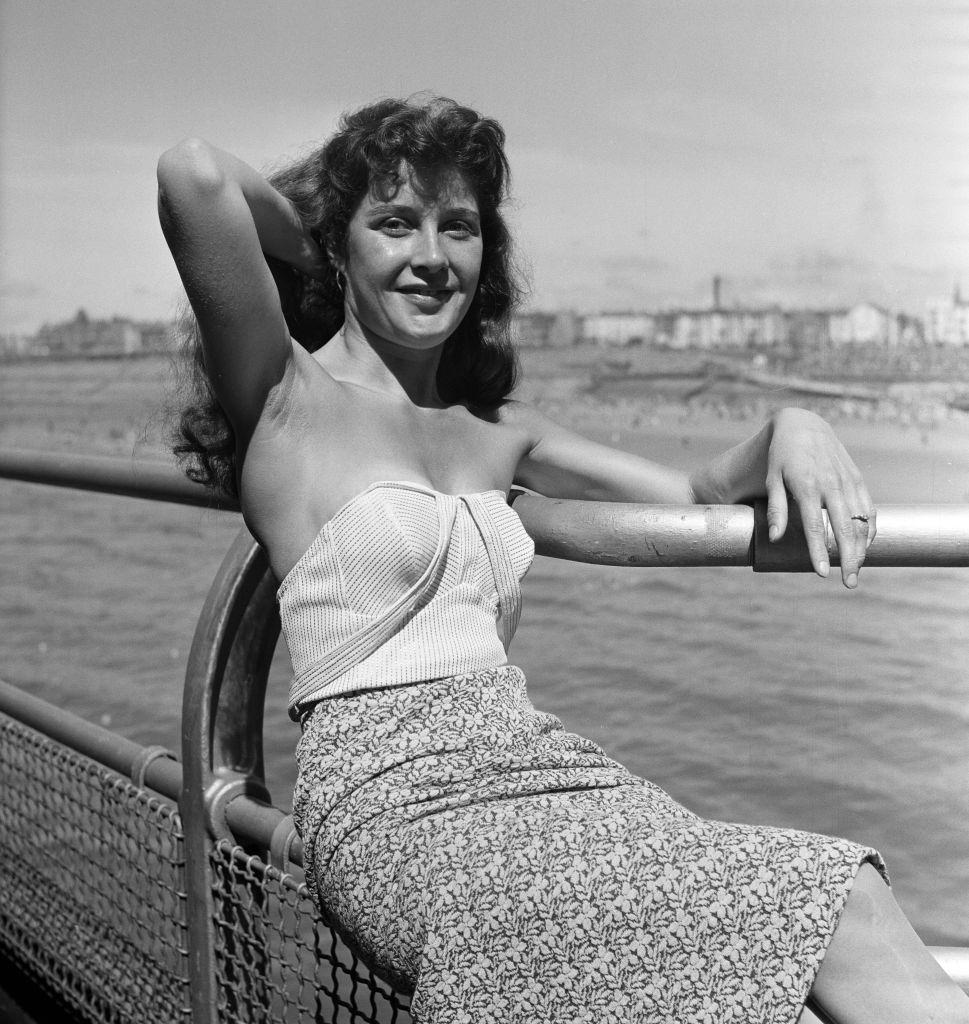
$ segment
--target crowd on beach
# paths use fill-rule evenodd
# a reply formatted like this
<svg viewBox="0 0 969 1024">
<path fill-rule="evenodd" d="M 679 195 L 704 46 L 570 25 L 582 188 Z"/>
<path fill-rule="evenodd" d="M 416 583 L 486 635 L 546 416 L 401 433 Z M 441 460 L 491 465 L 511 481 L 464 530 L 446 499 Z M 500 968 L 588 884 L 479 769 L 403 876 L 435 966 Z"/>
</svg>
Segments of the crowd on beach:
<svg viewBox="0 0 969 1024">
<path fill-rule="evenodd" d="M 917 432 L 925 444 L 938 428 L 969 429 L 969 404 L 959 400 L 969 394 L 969 365 L 969 350 L 924 346 L 917 351 L 862 345 L 834 350 L 830 348 L 781 353 L 720 353 L 640 347 L 607 350 L 590 346 L 567 350 L 529 350 L 522 353 L 526 395 L 553 417 L 566 415 L 575 425 L 599 426 L 603 433 L 676 425 L 685 430 L 691 425 L 762 422 L 773 410 L 789 404 L 808 408 L 834 423 L 870 424 Z M 845 385 L 844 395 L 798 392 L 796 381 L 840 382 Z M 767 384 L 744 378 L 747 369 L 763 374 Z M 739 371 L 731 376 L 731 365 Z"/>
<path fill-rule="evenodd" d="M 923 347 L 916 352 L 854 347 L 846 351 L 810 351 L 791 356 L 754 360 L 754 354 L 738 353 L 732 358 L 741 366 L 756 366 L 779 378 L 852 382 L 878 392 L 876 400 L 803 394 L 780 388 L 769 388 L 706 373 L 710 353 L 649 348 L 607 349 L 587 345 L 564 349 L 526 349 L 521 352 L 523 371 L 520 393 L 555 419 L 606 438 L 627 432 L 717 430 L 731 424 L 756 425 L 782 405 L 797 405 L 814 410 L 834 424 L 852 423 L 899 429 L 928 443 L 941 430 L 969 431 L 969 404 L 961 405 L 959 395 L 969 394 L 969 350 Z M 0 435 L 7 446 L 46 447 L 53 443 L 72 450 L 82 446 L 102 453 L 151 455 L 167 453 L 167 418 L 157 404 L 172 370 L 169 356 L 156 356 L 148 360 L 119 360 L 32 361 L 8 365 L 2 395 L 5 415 L 0 416 Z"/>
</svg>

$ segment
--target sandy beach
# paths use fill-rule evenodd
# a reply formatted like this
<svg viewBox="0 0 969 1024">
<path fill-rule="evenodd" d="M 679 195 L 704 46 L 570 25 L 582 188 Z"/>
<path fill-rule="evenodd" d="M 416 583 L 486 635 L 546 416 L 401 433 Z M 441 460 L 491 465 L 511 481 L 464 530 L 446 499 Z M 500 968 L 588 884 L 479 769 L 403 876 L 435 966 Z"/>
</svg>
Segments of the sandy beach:
<svg viewBox="0 0 969 1024">
<path fill-rule="evenodd" d="M 849 450 L 858 453 L 859 465 L 882 452 L 877 468 L 897 457 L 906 463 L 924 464 L 918 480 L 891 474 L 899 492 L 881 500 L 969 502 L 969 414 L 945 406 L 938 385 L 914 385 L 887 387 L 884 403 L 823 399 L 705 379 L 696 372 L 703 359 L 694 353 L 672 353 L 646 349 L 611 350 L 584 346 L 558 350 L 524 349 L 519 397 L 535 404 L 556 421 L 596 440 L 685 468 L 749 435 L 776 409 L 790 404 L 813 408 L 831 422 Z M 171 360 L 161 355 L 153 358 L 7 363 L 0 368 L 0 446 L 146 458 L 167 458 L 173 401 Z M 931 498 L 923 496 L 925 473 L 936 482 Z"/>
</svg>

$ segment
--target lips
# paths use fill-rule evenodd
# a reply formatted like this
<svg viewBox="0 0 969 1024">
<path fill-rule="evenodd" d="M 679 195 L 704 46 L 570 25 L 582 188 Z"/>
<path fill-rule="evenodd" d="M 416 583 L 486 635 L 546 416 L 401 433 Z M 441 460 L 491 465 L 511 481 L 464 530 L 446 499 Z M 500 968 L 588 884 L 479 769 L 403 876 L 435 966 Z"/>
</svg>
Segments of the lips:
<svg viewBox="0 0 969 1024">
<path fill-rule="evenodd" d="M 452 294 L 452 290 L 447 288 L 438 289 L 422 286 L 406 286 L 397 290 L 406 295 L 413 296 L 423 296 L 438 299 L 442 299 Z"/>
<path fill-rule="evenodd" d="M 397 290 L 411 303 L 419 309 L 425 312 L 435 312 L 443 307 L 454 293 L 451 289 L 436 289 L 420 287 L 416 288 L 406 287 Z"/>
</svg>

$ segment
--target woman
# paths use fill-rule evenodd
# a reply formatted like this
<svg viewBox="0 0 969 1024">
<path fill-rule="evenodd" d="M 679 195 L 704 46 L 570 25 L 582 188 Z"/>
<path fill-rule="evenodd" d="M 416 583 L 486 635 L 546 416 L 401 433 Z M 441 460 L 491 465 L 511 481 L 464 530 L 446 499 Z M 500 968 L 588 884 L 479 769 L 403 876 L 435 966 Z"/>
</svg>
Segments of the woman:
<svg viewBox="0 0 969 1024">
<path fill-rule="evenodd" d="M 501 205 L 508 177 L 500 126 L 446 99 L 413 104 L 394 99 L 349 114 L 329 143 L 268 182 L 240 161 L 198 139 L 164 153 L 159 164 L 160 219 L 198 322 L 201 399 L 184 417 L 181 451 L 197 454 L 196 474 L 240 497 L 247 524 L 265 547 L 280 584 L 280 611 L 295 669 L 289 709 L 302 726 L 295 808 L 311 890 L 322 911 L 379 973 L 410 992 L 417 1021 L 813 1021 L 805 997 L 840 1023 L 969 1019 L 969 1002 L 939 969 L 893 903 L 877 853 L 842 840 L 789 831 L 703 821 L 530 706 L 521 673 L 505 659 L 533 546 L 505 499 L 513 482 L 552 496 L 652 502 L 729 502 L 767 494 L 772 537 L 786 530 L 788 492 L 799 502 L 815 570 L 828 574 L 821 510 L 826 507 L 837 536 L 844 583 L 854 587 L 876 517 L 860 474 L 827 426 L 809 413 L 789 409 L 692 478 L 582 439 L 509 398 L 515 376 L 507 326 L 516 296 Z"/>
</svg>

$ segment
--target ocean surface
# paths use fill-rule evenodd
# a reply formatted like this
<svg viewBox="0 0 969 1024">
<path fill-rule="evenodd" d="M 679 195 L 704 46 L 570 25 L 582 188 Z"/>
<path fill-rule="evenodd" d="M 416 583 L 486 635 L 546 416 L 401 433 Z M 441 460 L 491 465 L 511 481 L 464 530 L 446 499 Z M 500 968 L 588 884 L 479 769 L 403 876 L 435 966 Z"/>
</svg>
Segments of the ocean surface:
<svg viewBox="0 0 969 1024">
<path fill-rule="evenodd" d="M 855 593 L 809 575 L 755 575 L 747 569 L 621 569 L 586 566 L 538 558 L 525 581 L 525 612 L 510 655 L 526 671 L 533 701 L 704 816 L 794 827 L 851 837 L 883 851 L 899 900 L 924 939 L 937 944 L 969 944 L 969 569 L 869 569 Z M 233 515 L 0 481 L 0 677 L 141 742 L 176 747 L 185 660 L 204 595 L 241 520 Z M 145 394 L 160 367 L 84 368 L 59 375 L 0 367 L 0 445 L 152 454 Z M 969 502 L 969 451 L 962 434 L 936 432 L 926 439 L 902 430 L 843 429 L 878 503 Z M 602 423 L 605 439 L 688 469 L 753 427 L 715 424 L 646 427 L 634 435 Z M 267 774 L 276 803 L 288 806 L 297 729 L 284 713 L 289 664 L 283 649 L 274 664 L 266 717 Z"/>
</svg>

